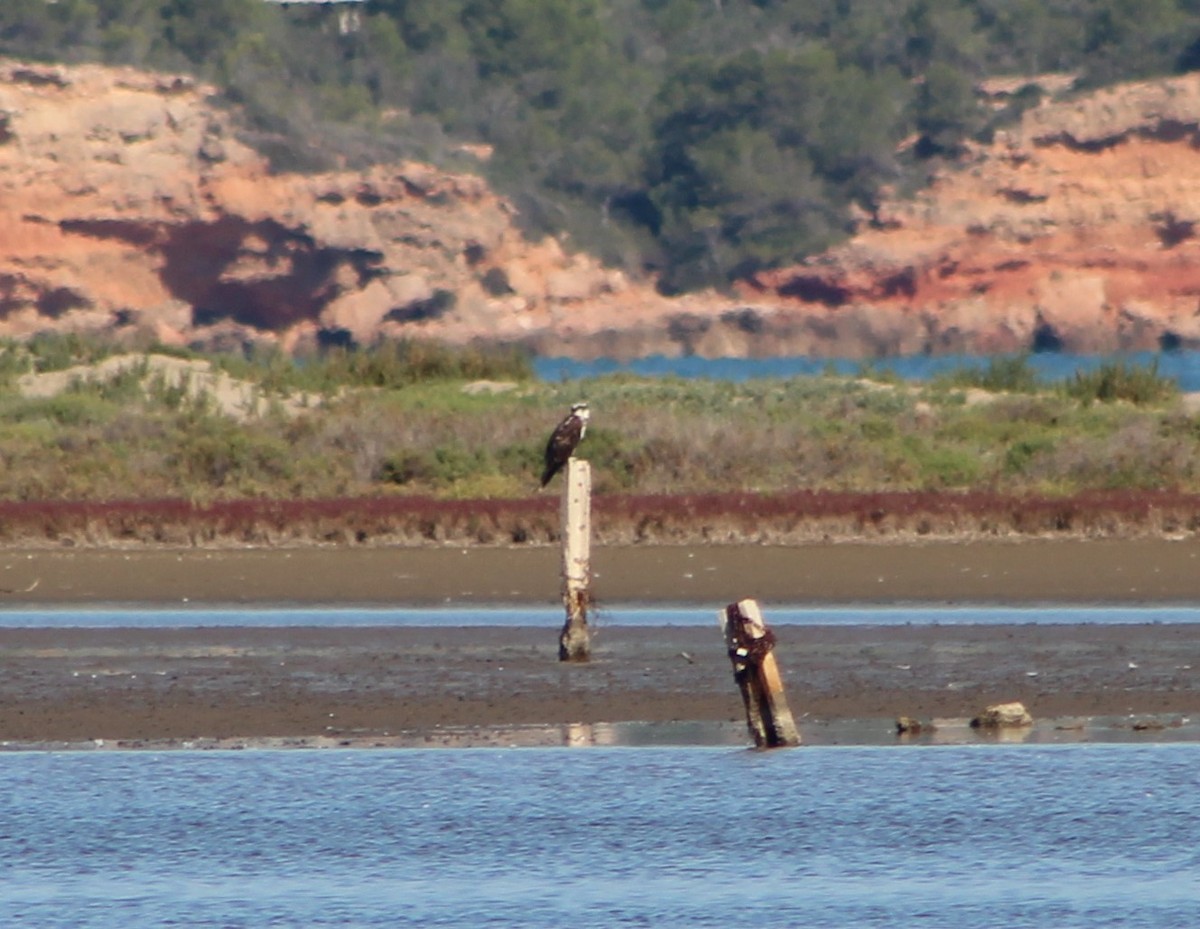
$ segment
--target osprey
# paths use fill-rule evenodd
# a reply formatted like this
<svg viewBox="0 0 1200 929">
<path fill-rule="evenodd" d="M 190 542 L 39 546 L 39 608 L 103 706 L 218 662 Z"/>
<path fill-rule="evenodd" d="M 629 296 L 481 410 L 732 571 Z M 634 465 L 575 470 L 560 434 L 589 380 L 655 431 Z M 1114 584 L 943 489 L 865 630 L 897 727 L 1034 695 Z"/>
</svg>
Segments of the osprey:
<svg viewBox="0 0 1200 929">
<path fill-rule="evenodd" d="M 540 486 L 545 487 L 553 477 L 563 467 L 573 454 L 580 441 L 584 436 L 590 413 L 587 402 L 580 402 L 572 405 L 570 414 L 555 428 L 547 443 L 545 451 L 545 463 Z"/>
</svg>

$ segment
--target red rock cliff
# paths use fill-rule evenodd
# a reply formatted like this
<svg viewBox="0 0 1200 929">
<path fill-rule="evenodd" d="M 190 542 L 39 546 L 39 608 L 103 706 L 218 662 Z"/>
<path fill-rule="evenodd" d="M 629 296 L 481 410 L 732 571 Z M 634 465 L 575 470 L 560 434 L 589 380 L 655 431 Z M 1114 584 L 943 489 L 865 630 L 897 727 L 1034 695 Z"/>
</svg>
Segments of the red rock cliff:
<svg viewBox="0 0 1200 929">
<path fill-rule="evenodd" d="M 1042 347 L 1084 352 L 1200 346 L 1200 253 L 1196 225 L 1200 220 L 1200 75 L 1115 88 L 1073 100 L 1046 104 L 1027 112 L 1021 124 L 940 177 L 913 202 L 886 204 L 874 221 L 848 244 L 796 267 L 761 275 L 746 291 L 779 307 L 780 323 L 797 353 L 818 353 L 840 347 L 846 354 L 1013 351 Z"/>
<path fill-rule="evenodd" d="M 671 300 L 549 240 L 532 244 L 516 231 L 511 207 L 478 179 L 411 163 L 322 175 L 271 175 L 263 159 L 237 140 L 228 116 L 209 104 L 210 89 L 183 78 L 88 66 L 60 68 L 7 61 L 0 71 L 0 336 L 22 336 L 50 328 L 153 335 L 163 341 L 221 347 L 253 340 L 294 348 L 322 339 L 366 341 L 384 335 L 519 342 L 545 354 L 636 356 L 649 353 L 719 355 L 801 354 L 859 356 L 917 352 L 1016 350 L 1041 345 L 1082 351 L 1200 345 L 1196 224 L 1200 217 L 1200 77 L 1125 86 L 1073 101 L 1044 104 L 991 146 L 979 148 L 912 202 L 887 202 L 852 241 L 803 265 L 758 276 L 734 298 L 706 294 Z"/>
</svg>

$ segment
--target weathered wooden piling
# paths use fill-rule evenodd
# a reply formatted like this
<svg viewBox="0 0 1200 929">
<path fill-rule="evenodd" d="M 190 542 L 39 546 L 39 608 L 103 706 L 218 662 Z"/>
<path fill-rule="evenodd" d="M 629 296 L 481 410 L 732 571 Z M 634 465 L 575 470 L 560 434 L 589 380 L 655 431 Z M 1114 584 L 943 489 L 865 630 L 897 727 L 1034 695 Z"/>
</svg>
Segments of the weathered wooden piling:
<svg viewBox="0 0 1200 929">
<path fill-rule="evenodd" d="M 590 552 L 591 470 L 588 461 L 570 458 L 565 468 L 561 508 L 563 551 L 562 573 L 563 579 L 563 600 L 566 616 L 560 637 L 559 657 L 561 661 L 585 662 L 590 660 L 590 633 L 587 620 L 588 607 L 590 602 Z"/>
<path fill-rule="evenodd" d="M 727 605 L 720 615 L 728 653 L 733 666 L 735 680 L 741 693 L 747 716 L 747 723 L 756 746 L 760 748 L 769 748 L 800 745 L 801 738 L 788 705 L 777 662 L 773 652 L 775 641 L 774 633 L 766 626 L 757 602 L 751 598 Z"/>
</svg>

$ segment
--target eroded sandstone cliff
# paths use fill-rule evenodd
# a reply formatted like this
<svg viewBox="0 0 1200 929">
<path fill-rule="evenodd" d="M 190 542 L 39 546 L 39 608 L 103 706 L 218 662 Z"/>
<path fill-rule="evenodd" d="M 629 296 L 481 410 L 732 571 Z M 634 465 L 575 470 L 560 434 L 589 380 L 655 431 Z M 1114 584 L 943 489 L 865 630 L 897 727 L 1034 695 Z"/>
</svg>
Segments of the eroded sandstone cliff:
<svg viewBox="0 0 1200 929">
<path fill-rule="evenodd" d="M 1124 86 L 1041 106 L 1026 113 L 1022 123 L 941 176 L 914 201 L 887 203 L 850 243 L 798 266 L 760 276 L 748 291 L 779 306 L 780 326 L 798 353 L 842 348 L 845 354 L 1014 351 L 1040 348 L 1090 352 L 1200 345 L 1200 266 L 1196 225 L 1200 218 L 1200 75 Z"/>
<path fill-rule="evenodd" d="M 237 139 L 229 116 L 210 105 L 211 90 L 183 78 L 96 67 L 63 68 L 0 62 L 0 335 L 21 337 L 48 328 L 151 334 L 165 342 L 223 346 L 251 340 L 271 340 L 289 349 L 319 338 L 367 342 L 378 334 L 417 334 L 429 328 L 444 339 L 514 338 L 553 330 L 562 323 L 562 307 L 574 309 L 627 287 L 621 277 L 585 257 L 567 256 L 555 242 L 529 243 L 514 228 L 511 208 L 477 177 L 447 174 L 420 164 L 399 164 L 367 171 L 315 175 L 271 174 L 265 160 Z"/>
<path fill-rule="evenodd" d="M 545 354 L 628 357 L 652 353 L 748 356 L 791 354 L 854 356 L 960 351 L 1008 351 L 1039 347 L 1084 351 L 1200 345 L 1200 277 L 1195 226 L 1200 220 L 1200 75 L 1126 86 L 1038 106 L 991 145 L 978 147 L 912 202 L 885 201 L 846 245 L 792 268 L 761 274 L 732 297 L 706 293 L 672 300 L 552 241 L 530 242 L 517 231 L 511 206 L 477 178 L 410 163 L 322 175 L 272 174 L 264 159 L 237 139 L 230 116 L 211 105 L 211 90 L 186 78 L 88 66 L 64 68 L 5 61 L 0 73 L 0 336 L 24 336 L 49 328 L 104 331 L 217 348 L 264 340 L 291 349 L 324 340 L 367 342 L 379 335 L 517 342 Z"/>
</svg>

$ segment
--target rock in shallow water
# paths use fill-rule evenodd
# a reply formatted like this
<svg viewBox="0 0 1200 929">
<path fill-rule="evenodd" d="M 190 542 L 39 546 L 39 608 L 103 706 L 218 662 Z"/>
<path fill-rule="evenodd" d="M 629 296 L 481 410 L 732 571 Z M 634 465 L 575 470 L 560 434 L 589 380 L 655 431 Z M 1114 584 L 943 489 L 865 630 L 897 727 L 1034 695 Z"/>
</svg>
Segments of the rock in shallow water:
<svg viewBox="0 0 1200 929">
<path fill-rule="evenodd" d="M 996 704 L 988 707 L 979 715 L 973 718 L 970 722 L 971 728 L 1014 728 L 1031 726 L 1034 720 L 1021 702 L 1011 702 L 1002 704 Z"/>
</svg>

